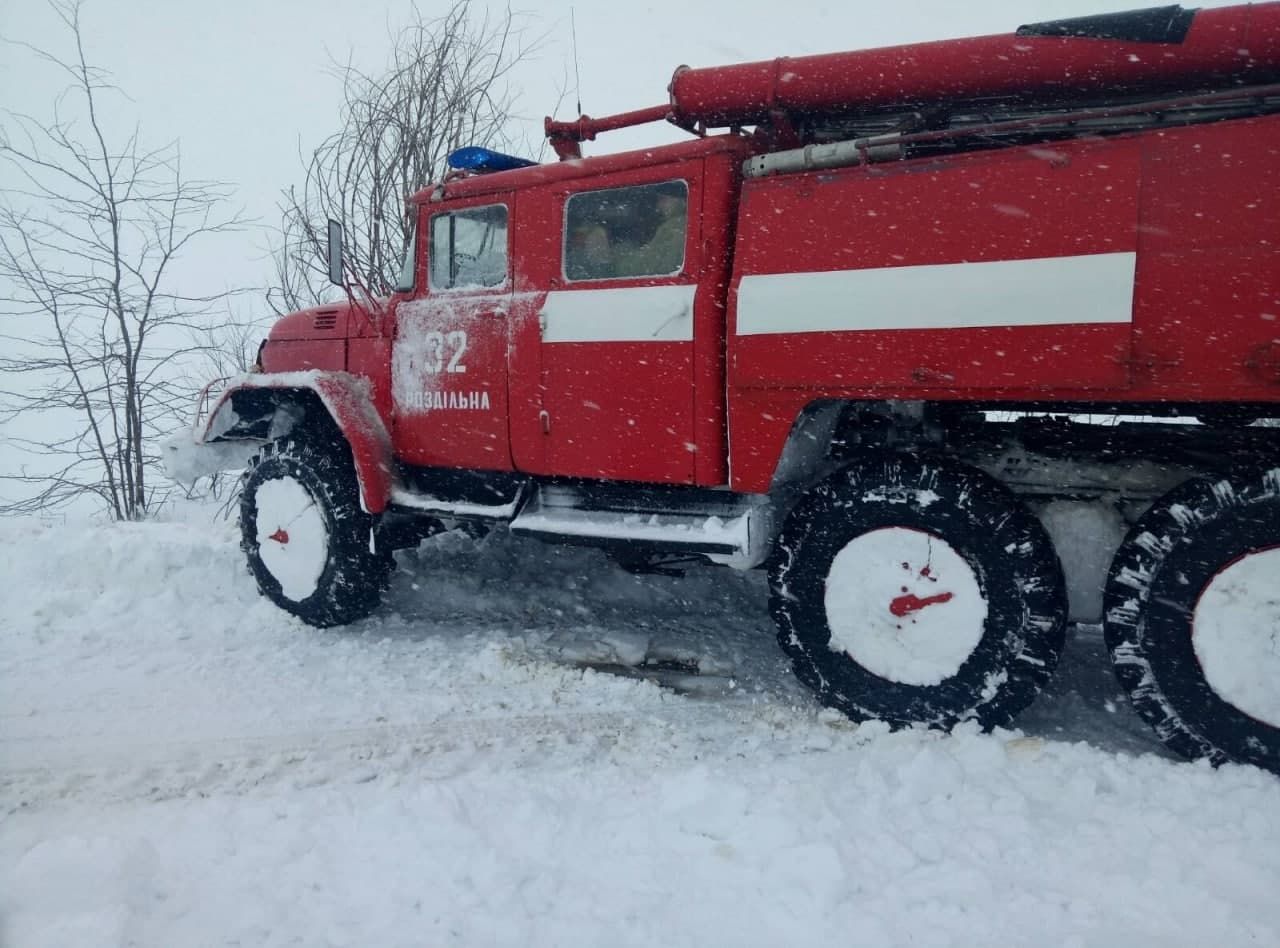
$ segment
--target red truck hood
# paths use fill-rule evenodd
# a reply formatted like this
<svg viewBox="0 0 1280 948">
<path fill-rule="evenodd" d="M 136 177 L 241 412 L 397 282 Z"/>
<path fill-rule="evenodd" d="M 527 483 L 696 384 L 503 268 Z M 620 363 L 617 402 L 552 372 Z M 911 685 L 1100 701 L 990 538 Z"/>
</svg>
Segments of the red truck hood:
<svg viewBox="0 0 1280 948">
<path fill-rule="evenodd" d="M 288 314 L 279 319 L 270 330 L 269 337 L 270 341 L 314 339 L 345 338 L 348 334 L 349 323 L 352 318 L 359 319 L 366 314 L 347 301 L 337 303 L 327 304 Z"/>
</svg>

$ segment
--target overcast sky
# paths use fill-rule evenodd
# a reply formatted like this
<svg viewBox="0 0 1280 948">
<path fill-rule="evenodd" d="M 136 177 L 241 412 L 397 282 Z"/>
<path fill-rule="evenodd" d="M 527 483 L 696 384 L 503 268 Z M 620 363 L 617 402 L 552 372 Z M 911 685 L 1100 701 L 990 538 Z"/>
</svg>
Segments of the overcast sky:
<svg viewBox="0 0 1280 948">
<path fill-rule="evenodd" d="M 226 286 L 264 283 L 268 272 L 265 228 L 277 223 L 276 195 L 300 177 L 299 149 L 307 150 L 335 128 L 338 85 L 326 68 L 336 57 L 374 71 L 385 59 L 388 31 L 407 20 L 409 0 L 86 0 L 83 14 L 88 57 L 110 71 L 128 98 L 111 101 L 108 117 L 122 136 L 138 122 L 147 141 L 181 140 L 188 176 L 223 180 L 235 185 L 238 203 L 265 229 L 197 244 L 183 271 Z M 816 2 L 602 2 L 533 0 L 513 7 L 527 12 L 529 34 L 546 34 L 541 54 L 517 73 L 521 108 L 535 137 L 542 116 L 556 105 L 557 89 L 573 79 L 568 10 L 576 9 L 581 101 L 586 112 L 596 115 L 660 104 L 673 68 L 683 62 L 694 66 L 1011 31 L 1021 23 L 1140 6 L 1135 0 L 928 0 Z M 0 106 L 43 116 L 62 83 L 18 48 L 0 45 Z M 41 0 L 0 0 L 0 36 L 32 42 L 65 56 L 69 41 Z M 612 134 L 586 146 L 591 154 L 650 144 L 681 134 L 658 126 Z M 418 0 L 425 14 L 446 8 L 447 0 Z M 559 116 L 572 113 L 574 96 L 571 88 Z"/>
</svg>

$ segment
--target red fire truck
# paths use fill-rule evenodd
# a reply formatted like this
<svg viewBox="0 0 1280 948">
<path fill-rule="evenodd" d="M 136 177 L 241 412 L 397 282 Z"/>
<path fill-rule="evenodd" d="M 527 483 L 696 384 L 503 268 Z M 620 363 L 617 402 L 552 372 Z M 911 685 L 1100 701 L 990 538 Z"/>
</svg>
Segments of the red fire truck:
<svg viewBox="0 0 1280 948">
<path fill-rule="evenodd" d="M 1280 765 L 1280 429 L 1255 422 L 1280 417 L 1280 2 L 1193 11 L 1175 6 L 1022 26 L 1012 34 L 674 72 L 666 104 L 632 113 L 545 124 L 559 161 L 539 165 L 471 148 L 455 156 L 456 171 L 410 198 L 417 230 L 395 295 L 292 313 L 274 325 L 255 372 L 230 382 L 197 424 L 196 441 L 218 458 L 250 452 L 240 508 L 244 549 L 263 595 L 315 626 L 349 623 L 375 610 L 396 550 L 447 526 L 503 525 L 514 534 L 604 547 L 628 570 L 659 569 L 692 556 L 740 569 L 767 568 L 780 645 L 821 701 L 855 718 L 937 726 L 1008 724 L 1054 673 L 1068 621 L 1102 622 L 1119 679 L 1163 741 L 1186 756 Z M 585 158 L 579 144 L 612 129 L 662 120 L 690 132 L 687 142 Z M 342 283 L 341 229 L 331 226 L 331 277 Z"/>
</svg>

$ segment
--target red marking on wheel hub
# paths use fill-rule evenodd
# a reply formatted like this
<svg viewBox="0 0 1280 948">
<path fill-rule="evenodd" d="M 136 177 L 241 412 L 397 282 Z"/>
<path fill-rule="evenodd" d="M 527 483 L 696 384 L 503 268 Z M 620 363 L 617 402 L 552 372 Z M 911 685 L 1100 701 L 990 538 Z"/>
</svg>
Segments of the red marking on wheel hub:
<svg viewBox="0 0 1280 948">
<path fill-rule="evenodd" d="M 289 544 L 289 535 L 284 528 L 279 528 L 274 533 L 269 536 L 270 539 L 281 544 Z"/>
<path fill-rule="evenodd" d="M 889 611 L 896 617 L 900 618 L 934 604 L 941 604 L 950 601 L 953 597 L 953 593 L 947 592 L 923 598 L 910 594 L 899 596 L 890 602 Z"/>
</svg>

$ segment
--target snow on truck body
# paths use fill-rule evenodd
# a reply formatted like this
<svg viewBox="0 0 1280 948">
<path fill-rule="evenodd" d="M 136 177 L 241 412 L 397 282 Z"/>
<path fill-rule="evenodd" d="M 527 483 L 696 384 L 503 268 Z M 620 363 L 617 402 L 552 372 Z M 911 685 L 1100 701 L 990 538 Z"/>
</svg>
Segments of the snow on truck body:
<svg viewBox="0 0 1280 948">
<path fill-rule="evenodd" d="M 451 523 L 495 524 L 553 541 L 601 545 L 630 570 L 658 569 L 691 555 L 744 568 L 768 565 L 780 645 L 821 700 L 855 717 L 946 726 L 965 719 L 1003 725 L 1028 703 L 1054 670 L 1068 618 L 1104 621 L 1117 670 L 1140 710 L 1180 752 L 1280 767 L 1280 723 L 1260 681 L 1231 666 L 1220 601 L 1251 596 L 1252 665 L 1280 609 L 1262 581 L 1280 540 L 1280 438 L 1248 422 L 1280 413 L 1280 4 L 1195 11 L 1172 7 L 1025 26 L 1012 35 L 675 72 L 668 105 L 605 118 L 546 123 L 560 162 L 538 165 L 467 149 L 460 170 L 410 199 L 417 230 L 404 288 L 383 304 L 325 306 L 282 318 L 261 350 L 261 372 L 231 382 L 197 430 L 198 442 L 262 445 L 246 476 L 242 523 L 249 562 L 264 594 L 315 625 L 352 621 L 375 608 L 394 550 Z M 611 129 L 661 119 L 699 133 L 690 142 L 583 159 L 579 144 Z M 272 546 L 296 541 L 275 515 L 304 496 L 318 506 L 305 532 L 322 536 L 321 554 L 290 556 Z M 1201 565 L 1194 588 L 1170 580 L 1186 555 Z"/>
</svg>

